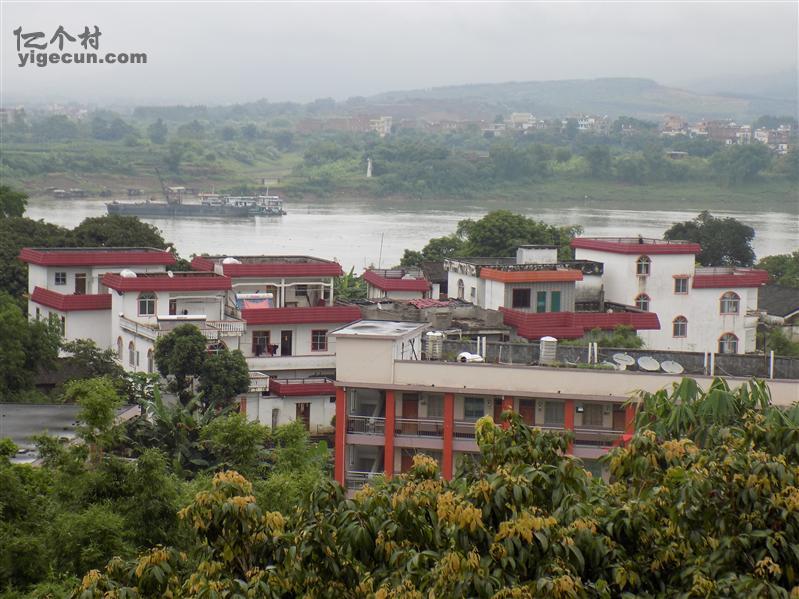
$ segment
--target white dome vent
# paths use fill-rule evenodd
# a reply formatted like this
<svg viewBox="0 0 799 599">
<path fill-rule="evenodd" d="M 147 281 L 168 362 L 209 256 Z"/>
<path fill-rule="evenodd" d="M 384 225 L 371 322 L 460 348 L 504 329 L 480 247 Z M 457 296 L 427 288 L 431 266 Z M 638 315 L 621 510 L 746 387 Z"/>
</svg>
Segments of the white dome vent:
<svg viewBox="0 0 799 599">
<path fill-rule="evenodd" d="M 137 274 L 133 271 L 129 269 L 124 269 L 119 273 L 122 278 L 137 278 Z"/>
<path fill-rule="evenodd" d="M 227 257 L 222 260 L 222 264 L 241 264 L 241 261 L 233 257 Z"/>
</svg>

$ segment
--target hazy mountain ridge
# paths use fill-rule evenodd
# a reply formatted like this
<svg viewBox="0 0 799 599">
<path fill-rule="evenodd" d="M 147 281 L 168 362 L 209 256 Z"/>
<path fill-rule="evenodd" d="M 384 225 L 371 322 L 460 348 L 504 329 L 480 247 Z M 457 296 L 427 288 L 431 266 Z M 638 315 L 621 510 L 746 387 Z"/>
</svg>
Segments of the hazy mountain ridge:
<svg viewBox="0 0 799 599">
<path fill-rule="evenodd" d="M 666 114 L 679 114 L 690 119 L 713 118 L 733 118 L 747 121 L 763 114 L 797 114 L 795 98 L 775 98 L 737 93 L 711 94 L 662 85 L 651 79 L 639 78 L 599 78 L 553 81 L 539 81 L 457 85 L 414 90 L 386 92 L 369 98 L 369 104 L 418 104 L 422 106 L 431 100 L 440 103 L 448 101 L 480 105 L 483 110 L 495 109 L 497 113 L 512 111 L 531 112 L 542 118 L 578 113 L 606 114 L 614 118 L 622 115 L 657 120 Z"/>
</svg>

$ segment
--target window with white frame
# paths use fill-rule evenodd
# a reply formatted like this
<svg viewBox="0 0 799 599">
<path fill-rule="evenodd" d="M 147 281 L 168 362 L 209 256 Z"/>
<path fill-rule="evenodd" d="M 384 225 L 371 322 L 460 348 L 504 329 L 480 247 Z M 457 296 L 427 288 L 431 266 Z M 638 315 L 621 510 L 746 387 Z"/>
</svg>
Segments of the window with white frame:
<svg viewBox="0 0 799 599">
<path fill-rule="evenodd" d="M 721 314 L 739 314 L 740 298 L 736 293 L 730 291 L 723 294 L 720 300 L 720 310 Z"/>
<path fill-rule="evenodd" d="M 66 285 L 67 283 L 67 273 L 65 272 L 55 272 L 54 275 L 54 281 L 55 285 Z"/>
<path fill-rule="evenodd" d="M 311 338 L 311 351 L 327 351 L 328 348 L 327 337 L 328 330 L 312 330 Z"/>
<path fill-rule="evenodd" d="M 545 401 L 545 416 L 544 420 L 546 425 L 563 425 L 565 421 L 565 417 L 564 402 L 560 401 Z"/>
<path fill-rule="evenodd" d="M 640 276 L 649 276 L 651 269 L 651 259 L 647 256 L 640 256 L 636 263 L 636 274 Z"/>
<path fill-rule="evenodd" d="M 459 279 L 457 283 L 457 295 L 458 299 L 464 299 L 465 297 L 465 285 L 463 279 Z"/>
<path fill-rule="evenodd" d="M 583 426 L 588 427 L 603 427 L 603 405 L 599 404 L 587 403 L 584 404 L 583 419 Z"/>
<path fill-rule="evenodd" d="M 689 287 L 689 277 L 675 277 L 674 282 L 674 294 L 687 294 Z"/>
<path fill-rule="evenodd" d="M 464 397 L 464 416 L 467 421 L 475 421 L 484 416 L 485 414 L 485 400 L 481 397 Z"/>
<path fill-rule="evenodd" d="M 688 323 L 687 319 L 683 316 L 677 316 L 673 321 L 673 337 L 687 337 L 687 329 Z"/>
<path fill-rule="evenodd" d="M 150 292 L 142 292 L 138 298 L 138 316 L 151 316 L 156 314 L 156 297 L 154 293 Z"/>
<path fill-rule="evenodd" d="M 723 354 L 733 354 L 737 353 L 738 345 L 738 337 L 731 333 L 726 333 L 719 338 L 718 353 Z"/>
<path fill-rule="evenodd" d="M 650 297 L 646 294 L 639 294 L 635 299 L 635 306 L 639 309 L 643 311 L 649 311 L 650 303 Z"/>
</svg>

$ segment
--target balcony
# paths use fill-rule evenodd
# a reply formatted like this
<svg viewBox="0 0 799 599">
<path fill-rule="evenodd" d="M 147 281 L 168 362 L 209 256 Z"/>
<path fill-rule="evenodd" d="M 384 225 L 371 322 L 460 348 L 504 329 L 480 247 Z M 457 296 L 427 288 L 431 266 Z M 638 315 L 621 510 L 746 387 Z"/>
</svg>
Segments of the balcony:
<svg viewBox="0 0 799 599">
<path fill-rule="evenodd" d="M 454 430 L 453 435 L 455 439 L 475 440 L 475 421 L 454 421 Z"/>
<path fill-rule="evenodd" d="M 356 490 L 362 488 L 365 484 L 378 477 L 383 477 L 383 472 L 346 471 L 346 486 L 347 490 Z"/>
<path fill-rule="evenodd" d="M 335 394 L 335 387 L 332 379 L 325 377 L 311 377 L 309 378 L 272 378 L 269 384 L 269 389 L 270 393 L 283 397 L 331 396 Z"/>
<path fill-rule="evenodd" d="M 124 316 L 119 317 L 120 328 L 141 337 L 154 341 L 160 336 L 166 334 L 181 324 L 194 324 L 208 340 L 215 341 L 227 337 L 239 337 L 243 335 L 245 330 L 245 321 L 231 320 L 215 320 L 211 321 L 199 319 L 166 320 L 159 317 L 156 325 L 142 323 Z"/>
<path fill-rule="evenodd" d="M 267 374 L 257 371 L 249 371 L 250 385 L 249 391 L 260 393 L 268 390 L 270 386 L 270 378 Z"/>
<path fill-rule="evenodd" d="M 421 418 L 423 419 L 413 418 L 404 418 L 400 417 L 395 419 L 395 435 L 400 436 L 424 437 L 443 438 L 444 420 Z"/>
<path fill-rule="evenodd" d="M 275 356 L 246 357 L 246 361 L 251 369 L 270 371 L 297 370 L 335 370 L 335 354 L 319 354 L 315 353 L 307 355 Z"/>
<path fill-rule="evenodd" d="M 600 429 L 585 428 L 581 427 L 576 427 L 574 431 L 575 441 L 575 445 L 580 446 L 597 447 L 606 448 L 614 446 L 620 439 L 625 432 L 624 430 Z"/>
<path fill-rule="evenodd" d="M 380 417 L 368 416 L 348 415 L 346 420 L 347 424 L 347 432 L 351 434 L 360 434 L 382 436 L 385 434 L 385 417 Z"/>
</svg>

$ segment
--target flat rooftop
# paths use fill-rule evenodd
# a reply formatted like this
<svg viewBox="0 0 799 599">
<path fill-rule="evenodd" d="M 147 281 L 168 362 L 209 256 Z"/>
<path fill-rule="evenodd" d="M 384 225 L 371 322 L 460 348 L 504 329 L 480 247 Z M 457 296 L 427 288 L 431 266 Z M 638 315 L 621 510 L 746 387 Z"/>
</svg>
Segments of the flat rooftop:
<svg viewBox="0 0 799 599">
<path fill-rule="evenodd" d="M 335 264 L 336 262 L 329 260 L 310 256 L 300 255 L 248 255 L 244 256 L 222 255 L 217 255 L 213 256 L 201 256 L 199 257 L 216 263 L 237 264 Z"/>
<path fill-rule="evenodd" d="M 396 321 L 366 320 L 361 320 L 331 332 L 330 336 L 346 337 L 398 338 L 397 339 L 417 333 L 429 327 L 427 323 Z"/>
</svg>

